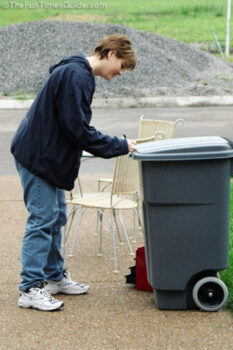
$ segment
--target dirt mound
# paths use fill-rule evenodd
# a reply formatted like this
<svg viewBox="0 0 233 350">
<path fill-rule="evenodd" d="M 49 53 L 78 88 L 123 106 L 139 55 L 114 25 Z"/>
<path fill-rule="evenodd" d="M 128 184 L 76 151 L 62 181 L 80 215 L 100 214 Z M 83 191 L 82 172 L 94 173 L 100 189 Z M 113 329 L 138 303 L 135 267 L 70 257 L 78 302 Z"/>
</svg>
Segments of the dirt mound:
<svg viewBox="0 0 233 350">
<path fill-rule="evenodd" d="M 124 33 L 130 37 L 137 52 L 138 61 L 137 66 L 133 72 L 126 72 L 122 77 L 118 77 L 109 83 L 97 77 L 96 96 L 110 97 L 132 95 L 130 96 L 183 95 L 225 95 L 233 93 L 233 65 L 181 42 L 150 33 L 131 29 L 123 26 L 111 24 L 92 24 L 84 22 L 52 21 L 35 21 L 0 28 L 0 92 L 12 94 L 19 90 L 31 93 L 37 91 L 48 74 L 49 66 L 65 56 L 82 52 L 86 55 L 90 55 L 94 46 L 103 36 L 114 33 Z"/>
</svg>

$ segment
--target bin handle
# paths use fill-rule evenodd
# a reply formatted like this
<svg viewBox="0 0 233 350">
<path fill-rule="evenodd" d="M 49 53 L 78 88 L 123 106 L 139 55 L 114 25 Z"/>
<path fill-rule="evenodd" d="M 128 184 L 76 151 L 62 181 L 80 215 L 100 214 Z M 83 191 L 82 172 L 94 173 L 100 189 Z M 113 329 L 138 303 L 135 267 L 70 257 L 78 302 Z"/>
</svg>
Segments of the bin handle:
<svg viewBox="0 0 233 350">
<path fill-rule="evenodd" d="M 184 125 L 184 119 L 180 118 L 175 121 L 175 126 L 178 127 L 179 127 Z"/>
<path fill-rule="evenodd" d="M 165 138 L 165 133 L 163 131 L 159 130 L 160 131 L 155 132 L 154 136 L 156 137 L 154 138 L 158 138 L 156 139 L 161 140 Z"/>
</svg>

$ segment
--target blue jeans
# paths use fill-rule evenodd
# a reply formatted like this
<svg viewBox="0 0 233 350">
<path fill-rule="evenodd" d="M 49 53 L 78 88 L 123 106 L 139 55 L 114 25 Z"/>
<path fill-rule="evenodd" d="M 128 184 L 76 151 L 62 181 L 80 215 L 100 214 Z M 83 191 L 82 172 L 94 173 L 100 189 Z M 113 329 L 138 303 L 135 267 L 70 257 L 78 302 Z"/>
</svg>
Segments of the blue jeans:
<svg viewBox="0 0 233 350">
<path fill-rule="evenodd" d="M 66 221 L 66 214 L 65 191 L 57 188 L 41 178 L 33 174 L 16 161 L 16 167 L 19 173 L 24 193 L 24 201 L 29 214 L 26 225 L 26 230 L 22 245 L 22 269 L 21 276 L 22 280 L 19 287 L 20 290 L 25 291 L 46 279 L 57 281 L 63 277 L 64 271 L 64 261 L 60 251 L 62 238 L 61 227 L 65 225 Z"/>
</svg>

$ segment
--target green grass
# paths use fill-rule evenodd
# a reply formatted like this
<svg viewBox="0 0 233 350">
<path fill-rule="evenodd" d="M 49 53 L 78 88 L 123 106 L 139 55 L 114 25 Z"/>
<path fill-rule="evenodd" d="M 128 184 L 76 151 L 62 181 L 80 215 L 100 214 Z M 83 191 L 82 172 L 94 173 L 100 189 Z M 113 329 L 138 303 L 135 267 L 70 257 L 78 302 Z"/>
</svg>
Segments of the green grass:
<svg viewBox="0 0 233 350">
<path fill-rule="evenodd" d="M 233 314 L 233 183 L 232 181 L 231 188 L 231 205 L 230 224 L 230 240 L 229 259 L 229 268 L 226 270 L 221 272 L 220 274 L 221 278 L 227 286 L 229 291 L 229 295 L 227 307 Z"/>
<path fill-rule="evenodd" d="M 66 1 L 56 0 L 44 1 L 46 0 L 0 0 L 0 10 L 2 15 L 0 17 L 0 25 L 7 25 L 21 22 L 60 17 L 62 19 L 85 20 L 92 22 L 117 23 L 134 28 L 159 34 L 189 43 L 196 42 L 214 42 L 210 29 L 212 25 L 223 47 L 225 42 L 226 22 L 226 14 L 227 0 L 217 0 L 150 0 L 146 1 L 136 0 L 127 1 L 123 0 L 85 0 L 81 1 L 73 0 Z M 80 4 L 87 7 L 94 4 L 100 8 L 55 8 L 49 9 L 45 6 L 61 6 L 65 3 L 70 7 Z M 231 38 L 231 44 L 233 44 L 233 38 Z M 21 4 L 22 8 L 17 8 Z"/>
<path fill-rule="evenodd" d="M 35 94 L 28 94 L 26 90 L 24 89 L 19 89 L 21 90 L 17 90 L 14 94 L 13 98 L 17 100 L 22 100 L 33 99 L 35 98 Z M 9 96 L 7 95 L 3 93 L 3 96 Z"/>
</svg>

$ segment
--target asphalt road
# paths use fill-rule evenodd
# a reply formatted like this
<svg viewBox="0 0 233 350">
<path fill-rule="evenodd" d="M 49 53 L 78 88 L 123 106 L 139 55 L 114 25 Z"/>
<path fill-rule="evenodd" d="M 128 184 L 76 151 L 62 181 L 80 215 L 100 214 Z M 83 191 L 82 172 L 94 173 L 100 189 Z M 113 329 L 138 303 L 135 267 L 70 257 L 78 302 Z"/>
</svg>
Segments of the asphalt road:
<svg viewBox="0 0 233 350">
<path fill-rule="evenodd" d="M 180 107 L 176 108 L 150 108 L 98 109 L 93 109 L 93 118 L 91 124 L 104 133 L 111 135 L 121 137 L 124 133 L 129 138 L 137 138 L 138 123 L 141 115 L 143 115 L 147 118 L 174 121 L 179 118 L 183 118 L 185 122 L 184 126 L 176 128 L 174 137 L 201 136 L 210 136 L 215 135 L 227 137 L 233 140 L 233 107 L 199 107 L 183 108 Z M 13 158 L 9 150 L 11 141 L 15 131 L 21 120 L 24 116 L 27 110 L 0 110 L 0 157 L 1 163 L 0 172 L 0 176 L 16 175 Z M 114 160 L 105 160 L 98 158 L 83 162 L 81 169 L 81 174 L 94 173 L 111 174 L 114 166 Z"/>
</svg>

